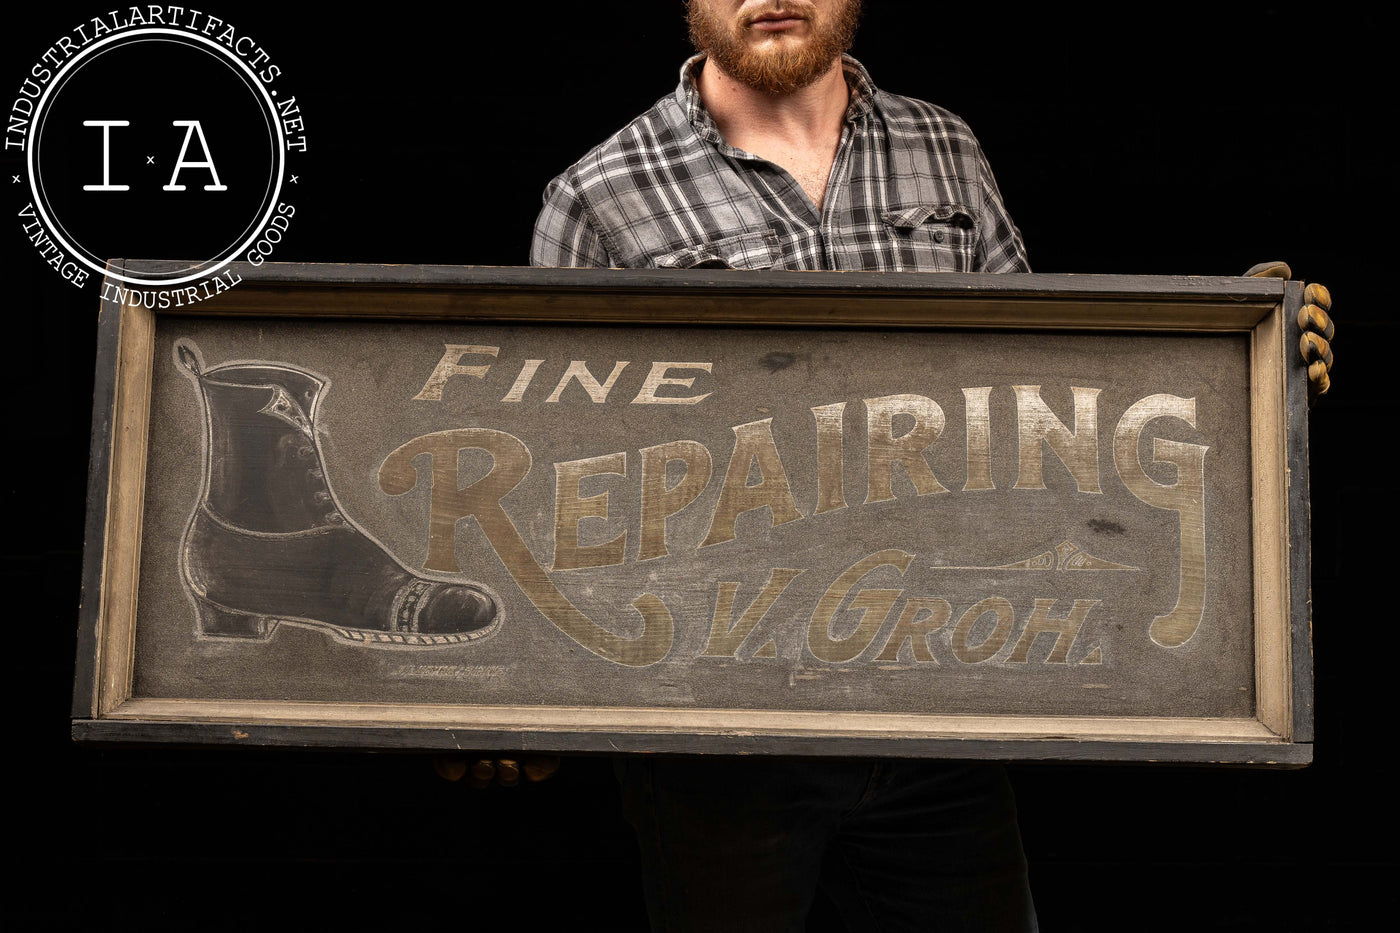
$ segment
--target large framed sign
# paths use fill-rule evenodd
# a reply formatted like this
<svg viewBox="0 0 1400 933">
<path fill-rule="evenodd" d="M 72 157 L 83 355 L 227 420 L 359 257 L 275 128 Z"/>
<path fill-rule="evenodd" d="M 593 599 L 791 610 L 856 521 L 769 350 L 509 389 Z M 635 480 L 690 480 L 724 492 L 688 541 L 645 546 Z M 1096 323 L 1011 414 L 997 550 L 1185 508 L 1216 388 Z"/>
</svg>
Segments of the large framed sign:
<svg viewBox="0 0 1400 933">
<path fill-rule="evenodd" d="M 272 265 L 230 268 L 231 289 L 182 304 L 108 284 L 101 313 L 86 565 L 73 731 L 82 740 L 524 750 L 1207 761 L 1295 765 L 1311 760 L 1306 384 L 1296 342 L 1300 284 L 1237 278 L 499 269 Z"/>
</svg>

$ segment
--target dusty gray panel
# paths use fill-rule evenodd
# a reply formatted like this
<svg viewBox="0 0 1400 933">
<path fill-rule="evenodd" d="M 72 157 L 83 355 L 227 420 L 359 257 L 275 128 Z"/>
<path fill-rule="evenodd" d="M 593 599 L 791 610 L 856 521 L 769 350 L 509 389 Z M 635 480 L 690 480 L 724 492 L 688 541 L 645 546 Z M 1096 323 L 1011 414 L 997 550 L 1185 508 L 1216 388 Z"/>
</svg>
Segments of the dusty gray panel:
<svg viewBox="0 0 1400 933">
<path fill-rule="evenodd" d="M 133 694 L 146 697 L 1211 717 L 1248 717 L 1254 710 L 1247 338 L 1241 335 L 1143 336 L 763 329 L 563 327 L 238 321 L 191 318 L 159 320 Z M 362 551 L 392 556 L 356 559 L 404 568 L 386 602 L 399 614 L 414 582 L 477 585 L 502 608 L 500 623 L 480 637 L 418 647 L 368 644 L 407 617 L 338 608 L 340 623 L 316 617 L 318 605 L 354 587 L 355 559 L 336 568 L 300 566 L 294 549 L 271 554 L 264 521 L 225 504 L 222 554 L 241 552 L 265 576 L 242 597 L 227 595 L 228 576 L 208 561 L 193 582 L 179 556 L 205 489 L 210 415 L 201 402 L 200 380 L 178 363 L 177 342 L 198 352 L 200 370 L 232 372 L 245 384 L 287 388 L 292 370 L 326 383 L 302 412 L 316 440 L 313 460 Z M 379 471 L 394 451 L 429 435 L 470 429 L 503 432 L 528 448 L 531 468 L 500 505 L 549 582 L 617 645 L 643 631 L 634 602 L 649 593 L 675 621 L 675 637 L 657 663 L 629 667 L 570 637 L 548 618 L 499 556 L 506 529 L 486 535 L 473 517 L 456 524 L 453 573 L 427 572 L 431 498 L 426 453 L 417 457 L 418 485 L 399 496 L 384 492 Z M 1204 451 L 1204 572 L 1199 622 L 1181 644 L 1167 647 L 1149 637 L 1155 617 L 1170 615 L 1183 591 L 1179 512 L 1144 502 L 1120 478 L 1113 451 L 1115 429 L 1129 409 L 1156 395 L 1194 401 L 1195 426 L 1170 413 L 1145 423 L 1134 455 L 1156 488 L 1181 484 L 1178 468 L 1153 461 L 1154 438 Z M 1088 463 L 1101 491 L 1081 490 L 1057 454 L 1040 442 L 1044 489 L 1020 488 L 1016 386 L 1032 386 L 1057 420 L 1076 429 L 1073 387 L 1093 391 L 1099 442 Z M 667 556 L 639 561 L 641 450 L 681 439 L 699 443 L 713 460 L 713 475 L 696 500 L 670 520 Z M 894 467 L 889 501 L 868 503 L 867 417 L 885 406 L 941 411 L 945 424 L 924 461 L 943 490 L 918 495 L 908 467 Z M 799 517 L 774 527 L 768 506 L 738 515 L 733 540 L 705 545 L 740 425 L 757 451 L 766 450 L 767 424 Z M 554 571 L 556 463 L 623 454 L 626 472 L 584 477 L 580 495 L 607 493 L 607 517 L 582 519 L 578 543 L 598 546 L 626 533 L 620 565 Z M 813 613 L 847 568 L 885 551 L 910 555 L 903 571 L 886 563 L 861 578 L 818 632 L 839 641 L 890 610 L 865 647 L 850 660 L 823 660 L 810 646 Z M 801 571 L 728 657 L 706 657 L 717 602 L 733 583 L 733 619 L 753 603 L 777 567 Z M 843 507 L 818 513 L 817 421 L 811 409 L 843 403 Z M 295 456 L 296 411 L 257 434 L 258 452 L 227 445 L 215 453 L 214 470 Z M 991 489 L 968 489 L 968 389 L 986 388 Z M 938 619 L 946 601 L 948 622 L 928 637 L 925 661 L 906 644 L 893 660 L 878 660 L 906 608 Z M 1039 599 L 1056 620 L 1079 604 L 1082 621 L 1056 660 L 1054 631 L 1035 638 L 1022 661 L 1012 660 Z M 692 405 L 634 403 L 654 362 L 712 364 L 665 374 L 694 385 L 662 385 L 655 395 L 710 395 Z M 459 374 L 444 381 L 440 401 L 416 400 L 450 345 L 498 348 L 461 357 L 461 366 L 487 366 L 484 378 Z M 628 360 L 602 404 L 573 381 L 552 404 L 547 400 L 575 359 L 603 382 L 619 360 Z M 221 622 L 201 632 L 195 611 L 211 585 L 224 587 Z M 482 449 L 461 455 L 457 484 L 468 487 L 494 466 Z M 268 593 L 291 586 L 310 593 L 284 610 L 269 609 Z M 504 402 L 528 360 L 542 360 L 519 402 Z M 914 420 L 901 413 L 891 423 L 896 439 Z M 737 484 L 761 478 L 741 462 Z M 257 405 L 238 418 L 275 418 Z M 979 602 L 988 613 L 958 623 Z M 999 632 L 995 609 L 1009 606 Z M 771 641 L 774 657 L 754 656 Z"/>
</svg>

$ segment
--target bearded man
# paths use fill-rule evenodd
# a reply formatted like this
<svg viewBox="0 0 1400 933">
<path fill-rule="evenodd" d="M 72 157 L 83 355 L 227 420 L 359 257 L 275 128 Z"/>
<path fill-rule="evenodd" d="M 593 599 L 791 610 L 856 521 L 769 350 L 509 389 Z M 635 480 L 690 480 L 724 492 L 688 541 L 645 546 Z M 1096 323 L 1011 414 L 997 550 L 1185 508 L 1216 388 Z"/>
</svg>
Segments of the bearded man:
<svg viewBox="0 0 1400 933">
<path fill-rule="evenodd" d="M 960 119 L 934 105 L 879 91 L 859 62 L 847 55 L 860 13 L 860 0 L 689 0 L 687 17 L 697 54 L 683 65 L 679 87 L 551 182 L 535 227 L 531 264 L 558 267 L 693 268 L 986 272 L 1028 272 L 1024 248 L 974 136 Z M 639 834 L 649 915 L 655 930 L 800 930 L 820 884 L 853 929 L 1035 930 L 1036 924 L 1010 789 L 1001 766 L 963 763 L 626 758 L 618 761 L 626 813 Z"/>
<path fill-rule="evenodd" d="M 1029 271 L 1025 251 L 976 140 L 963 121 L 936 106 L 877 90 L 861 64 L 842 54 L 852 41 L 860 6 L 858 0 L 694 0 L 689 5 L 690 37 L 701 52 L 684 64 L 679 87 L 548 185 L 530 256 L 534 265 L 648 268 L 724 267 L 752 269 L 997 272 Z"/>
</svg>

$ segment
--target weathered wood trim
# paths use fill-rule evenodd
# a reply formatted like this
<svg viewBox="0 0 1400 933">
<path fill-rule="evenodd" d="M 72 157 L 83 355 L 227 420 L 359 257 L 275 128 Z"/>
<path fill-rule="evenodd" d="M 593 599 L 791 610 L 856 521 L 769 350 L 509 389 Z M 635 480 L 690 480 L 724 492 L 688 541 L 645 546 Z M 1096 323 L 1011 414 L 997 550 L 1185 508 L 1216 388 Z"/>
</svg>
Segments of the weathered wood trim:
<svg viewBox="0 0 1400 933">
<path fill-rule="evenodd" d="M 223 721 L 289 725 L 325 724 L 415 726 L 539 732 L 564 731 L 711 734 L 742 732 L 758 735 L 859 735 L 897 739 L 921 737 L 1047 739 L 1092 739 L 1102 741 L 1246 741 L 1257 743 L 1281 740 L 1274 731 L 1252 719 L 1082 716 L 1070 717 L 993 715 L 905 714 L 858 712 L 697 709 L 685 708 L 461 706 L 414 704 L 335 703 L 304 701 L 239 701 L 133 698 L 107 713 L 106 718 L 157 721 Z"/>
<path fill-rule="evenodd" d="M 782 734 L 733 731 L 706 735 L 672 732 L 533 731 L 514 728 L 433 728 L 418 726 L 285 725 L 242 722 L 177 722 L 111 719 L 74 721 L 73 738 L 85 742 L 140 745 L 177 743 L 205 747 L 231 746 L 410 751 L 509 749 L 525 752 L 768 755 L 824 757 L 838 756 L 1084 762 L 1140 762 L 1186 764 L 1224 764 L 1292 768 L 1305 766 L 1313 760 L 1311 744 L 1235 741 L 1200 743 L 1145 741 L 1097 742 L 1058 737 L 1039 739 L 971 739 L 907 735 L 894 742 L 883 736 Z"/>
<path fill-rule="evenodd" d="M 1253 515 L 1253 544 L 1256 688 L 1256 708 L 1259 721 L 1284 738 L 1291 736 L 1291 664 L 1288 651 L 1289 621 L 1289 575 L 1287 546 L 1286 421 L 1283 369 L 1285 324 L 1281 302 L 1253 331 L 1251 339 L 1251 419 Z"/>
<path fill-rule="evenodd" d="M 1276 279 L 1135 276 L 908 274 L 746 272 L 730 270 L 619 270 L 488 267 L 265 264 L 231 264 L 229 272 L 242 278 L 238 286 L 207 301 L 160 313 L 395 319 L 470 319 L 487 321 L 628 323 L 850 327 L 1009 327 L 1033 329 L 1109 329 L 1186 331 L 1247 331 L 1279 301 L 1283 282 Z M 1085 307 L 1084 299 L 1112 300 L 1116 306 Z M 170 263 L 144 263 L 143 267 L 159 270 Z"/>
<path fill-rule="evenodd" d="M 1287 491 L 1290 587 L 1292 707 L 1292 739 L 1297 742 L 1311 742 L 1314 738 L 1311 561 L 1311 541 L 1307 367 L 1296 350 L 1302 333 L 1296 321 L 1303 302 L 1304 282 L 1287 283 L 1283 310 L 1285 330 L 1284 345 L 1286 379 L 1287 451 Z"/>
<path fill-rule="evenodd" d="M 114 411 L 117 391 L 117 351 L 122 308 L 114 302 L 104 299 L 100 305 L 97 322 L 97 348 L 93 388 L 94 395 L 90 444 L 82 577 L 72 712 L 73 717 L 97 716 L 97 674 L 99 667 L 99 635 L 103 631 L 104 575 L 107 531 L 111 523 L 108 507 L 111 476 Z M 113 260 L 108 267 L 121 268 L 122 260 Z"/>
<path fill-rule="evenodd" d="M 236 295 L 263 288 L 284 291 L 288 285 L 320 285 L 365 288 L 379 285 L 406 290 L 423 290 L 441 287 L 508 290 L 540 293 L 561 290 L 632 294 L 645 291 L 708 290 L 758 293 L 775 288 L 791 294 L 868 293 L 904 293 L 926 297 L 974 292 L 1034 297 L 1048 292 L 1106 299 L 1157 296 L 1180 302 L 1206 298 L 1276 302 L 1283 293 L 1283 279 L 1228 276 L 1101 275 L 1054 274 L 904 273 L 874 274 L 862 272 L 816 271 L 798 273 L 709 269 L 669 270 L 328 263 L 264 263 L 256 266 L 236 261 L 226 268 L 241 284 L 196 307 L 208 307 L 237 301 Z M 126 267 L 136 272 L 187 271 L 189 262 L 130 260 Z"/>
<path fill-rule="evenodd" d="M 146 481 L 145 470 L 148 445 L 155 325 L 155 313 L 146 309 L 123 307 L 120 314 L 115 352 L 115 394 L 112 408 L 110 465 L 107 490 L 108 518 L 104 536 L 102 571 L 103 587 L 99 611 L 100 639 L 98 657 L 97 709 L 100 715 L 108 713 L 131 695 L 140 553 Z"/>
<path fill-rule="evenodd" d="M 197 306 L 180 313 L 214 313 L 231 316 L 352 317 L 383 320 L 476 320 L 485 322 L 704 325 L 941 328 L 953 327 L 1076 330 L 1246 331 L 1256 323 L 1263 309 L 1250 304 L 1145 300 L 1107 308 L 1084 305 L 1083 301 L 1044 297 L 999 301 L 980 297 L 902 296 L 878 298 L 868 295 L 814 296 L 799 309 L 798 303 L 781 296 L 751 296 L 745 293 L 680 297 L 672 295 L 595 296 L 582 294 L 562 295 L 543 303 L 537 295 L 521 294 L 463 296 L 442 290 L 377 294 L 361 290 L 321 289 L 309 286 L 293 295 L 241 295 L 239 305 Z"/>
</svg>

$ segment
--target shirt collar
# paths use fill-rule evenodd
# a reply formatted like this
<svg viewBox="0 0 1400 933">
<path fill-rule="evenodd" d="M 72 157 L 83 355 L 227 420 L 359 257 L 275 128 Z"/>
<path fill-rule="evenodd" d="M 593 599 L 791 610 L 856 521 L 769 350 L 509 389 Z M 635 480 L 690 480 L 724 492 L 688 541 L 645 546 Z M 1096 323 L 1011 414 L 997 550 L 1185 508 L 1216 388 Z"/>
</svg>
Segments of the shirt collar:
<svg viewBox="0 0 1400 933">
<path fill-rule="evenodd" d="M 686 60 L 680 71 L 680 82 L 676 91 L 676 99 L 684 111 L 688 120 L 701 138 L 720 146 L 726 145 L 711 115 L 701 100 L 696 81 L 699 69 L 705 58 L 704 53 L 699 53 Z M 844 120 L 852 124 L 870 113 L 877 90 L 864 67 L 854 57 L 843 53 L 842 60 L 843 71 L 850 93 L 850 98 Z"/>
</svg>

